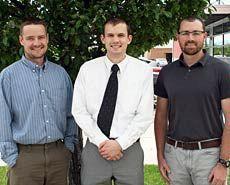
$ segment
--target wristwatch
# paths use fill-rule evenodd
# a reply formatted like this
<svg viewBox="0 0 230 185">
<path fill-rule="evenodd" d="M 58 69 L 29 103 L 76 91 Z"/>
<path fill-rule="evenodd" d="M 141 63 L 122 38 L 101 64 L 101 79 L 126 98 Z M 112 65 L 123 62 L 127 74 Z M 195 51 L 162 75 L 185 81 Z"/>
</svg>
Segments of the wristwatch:
<svg viewBox="0 0 230 185">
<path fill-rule="evenodd" d="M 227 168 L 230 167 L 230 161 L 228 160 L 226 160 L 219 158 L 218 162 L 223 165 L 223 166 Z"/>
</svg>

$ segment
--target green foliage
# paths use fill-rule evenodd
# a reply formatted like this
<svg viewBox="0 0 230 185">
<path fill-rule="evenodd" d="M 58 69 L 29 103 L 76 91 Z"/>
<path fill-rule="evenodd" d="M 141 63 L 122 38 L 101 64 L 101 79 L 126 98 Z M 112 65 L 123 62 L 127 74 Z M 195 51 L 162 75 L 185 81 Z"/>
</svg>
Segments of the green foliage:
<svg viewBox="0 0 230 185">
<path fill-rule="evenodd" d="M 0 71 L 11 63 L 18 59 L 23 52 L 18 42 L 19 28 L 19 23 L 29 17 L 38 17 L 44 19 L 48 24 L 48 29 L 50 40 L 48 55 L 51 60 L 62 65 L 69 73 L 73 79 L 74 79 L 82 63 L 92 58 L 102 55 L 104 50 L 99 38 L 103 30 L 103 24 L 107 18 L 114 16 L 118 16 L 127 20 L 130 24 L 133 31 L 134 38 L 132 43 L 128 49 L 128 53 L 134 56 L 138 56 L 156 45 L 167 43 L 174 36 L 179 19 L 192 14 L 204 16 L 204 7 L 209 6 L 209 0 L 203 0 L 196 1 L 186 0 L 111 0 L 86 0 L 82 1 L 70 0 L 18 0 L 0 0 L 0 42 L 2 43 L 0 46 Z"/>
</svg>

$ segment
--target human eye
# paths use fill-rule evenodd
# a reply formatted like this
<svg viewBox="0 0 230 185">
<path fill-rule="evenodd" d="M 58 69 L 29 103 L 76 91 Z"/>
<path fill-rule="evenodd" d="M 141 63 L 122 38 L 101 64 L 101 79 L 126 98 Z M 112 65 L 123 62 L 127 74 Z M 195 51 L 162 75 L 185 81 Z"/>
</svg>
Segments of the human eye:
<svg viewBox="0 0 230 185">
<path fill-rule="evenodd" d="M 194 31 L 191 33 L 195 36 L 199 36 L 204 32 L 202 31 Z"/>
<path fill-rule="evenodd" d="M 188 36 L 189 34 L 189 32 L 187 31 L 182 31 L 178 33 L 182 36 Z"/>
<path fill-rule="evenodd" d="M 119 38 L 124 37 L 125 37 L 125 34 L 121 33 L 117 35 L 119 36 L 117 37 L 121 37 Z"/>
<path fill-rule="evenodd" d="M 106 37 L 108 37 L 112 38 L 114 35 L 110 33 L 106 35 L 108 36 Z"/>
<path fill-rule="evenodd" d="M 37 38 L 40 40 L 42 40 L 46 38 L 45 35 L 42 35 Z"/>
<path fill-rule="evenodd" d="M 26 37 L 26 40 L 31 41 L 35 40 L 34 39 L 34 37 Z"/>
</svg>

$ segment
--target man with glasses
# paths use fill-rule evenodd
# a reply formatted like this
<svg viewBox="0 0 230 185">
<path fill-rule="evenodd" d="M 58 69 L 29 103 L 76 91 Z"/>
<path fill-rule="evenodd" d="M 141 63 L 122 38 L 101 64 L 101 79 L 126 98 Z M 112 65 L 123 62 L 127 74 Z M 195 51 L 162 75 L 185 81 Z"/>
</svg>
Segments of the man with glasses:
<svg viewBox="0 0 230 185">
<path fill-rule="evenodd" d="M 158 78 L 155 92 L 158 97 L 155 119 L 155 131 L 159 169 L 164 179 L 171 185 L 222 185 L 226 183 L 227 169 L 230 164 L 229 160 L 230 156 L 230 65 L 208 55 L 206 51 L 202 49 L 204 41 L 207 35 L 203 21 L 200 18 L 190 17 L 181 21 L 179 25 L 177 36 L 182 52 L 180 59 L 164 67 L 161 71 Z M 222 112 L 225 119 L 223 120 Z"/>
</svg>

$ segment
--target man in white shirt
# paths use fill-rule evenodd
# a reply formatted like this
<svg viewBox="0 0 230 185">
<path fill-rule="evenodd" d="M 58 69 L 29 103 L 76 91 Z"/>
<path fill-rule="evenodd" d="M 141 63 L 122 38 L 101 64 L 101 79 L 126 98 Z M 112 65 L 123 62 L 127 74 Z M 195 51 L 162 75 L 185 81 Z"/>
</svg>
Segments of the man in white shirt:
<svg viewBox="0 0 230 185">
<path fill-rule="evenodd" d="M 126 54 L 127 46 L 131 43 L 132 39 L 129 26 L 124 20 L 117 18 L 113 18 L 104 23 L 104 32 L 101 36 L 101 40 L 107 51 L 107 55 L 87 62 L 82 65 L 75 82 L 73 99 L 72 112 L 76 121 L 85 133 L 88 139 L 82 153 L 82 164 L 81 177 L 82 185 L 97 185 L 95 184 L 111 185 L 112 180 L 117 185 L 144 185 L 143 170 L 143 151 L 140 144 L 139 139 L 153 121 L 153 78 L 151 68 L 146 64 Z"/>
</svg>

